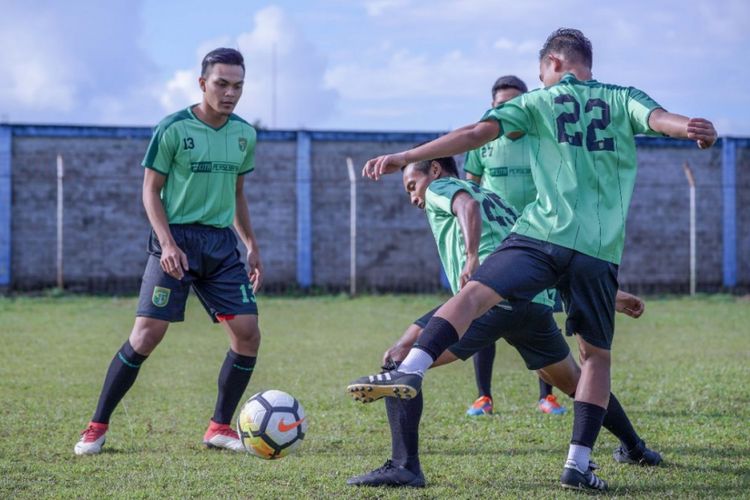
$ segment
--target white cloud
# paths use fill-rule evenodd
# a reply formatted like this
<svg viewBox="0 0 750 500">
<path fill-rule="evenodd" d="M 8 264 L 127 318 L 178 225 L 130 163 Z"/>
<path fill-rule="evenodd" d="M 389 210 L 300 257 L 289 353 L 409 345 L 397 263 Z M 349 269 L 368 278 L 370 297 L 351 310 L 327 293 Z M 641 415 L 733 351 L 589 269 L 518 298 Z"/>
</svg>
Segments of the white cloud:
<svg viewBox="0 0 750 500">
<path fill-rule="evenodd" d="M 302 29 L 294 23 L 284 10 L 276 6 L 271 6 L 258 11 L 254 16 L 252 29 L 235 37 L 204 42 L 200 45 L 195 68 L 177 70 L 167 83 L 161 97 L 163 111 L 168 112 L 201 100 L 197 82 L 200 61 L 207 51 L 222 45 L 239 48 L 245 58 L 246 74 L 243 96 L 236 110 L 238 114 L 251 121 L 259 120 L 266 126 L 277 128 L 295 128 L 316 126 L 332 114 L 338 99 L 336 91 L 326 87 L 323 80 L 326 65 L 326 61 L 317 51 L 315 46 L 307 40 Z M 274 90 L 276 95 L 275 114 L 273 103 Z M 275 82 L 273 72 L 275 51 Z"/>
</svg>

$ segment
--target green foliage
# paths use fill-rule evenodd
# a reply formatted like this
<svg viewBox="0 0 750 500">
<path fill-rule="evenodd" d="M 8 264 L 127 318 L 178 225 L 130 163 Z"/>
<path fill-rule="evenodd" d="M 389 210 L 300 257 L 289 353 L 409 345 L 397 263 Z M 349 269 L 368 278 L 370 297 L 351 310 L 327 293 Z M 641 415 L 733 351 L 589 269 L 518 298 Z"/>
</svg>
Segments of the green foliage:
<svg viewBox="0 0 750 500">
<path fill-rule="evenodd" d="M 567 496 L 557 485 L 571 430 L 572 416 L 552 417 L 536 412 L 537 382 L 507 343 L 499 346 L 495 367 L 494 386 L 497 416 L 475 419 L 463 415 L 475 395 L 471 363 L 458 363 L 430 372 L 425 383 L 425 409 L 422 428 L 422 463 L 429 487 L 422 491 L 352 489 L 344 480 L 381 465 L 389 455 L 389 440 L 383 403 L 363 405 L 351 401 L 343 390 L 350 380 L 378 369 L 381 354 L 411 321 L 443 299 L 433 296 L 260 298 L 262 346 L 258 365 L 246 395 L 274 387 L 292 393 L 303 403 L 309 418 L 309 433 L 298 454 L 270 463 L 253 457 L 202 449 L 201 438 L 213 409 L 218 371 L 228 344 L 221 327 L 212 325 L 195 299 L 190 302 L 185 323 L 173 325 L 163 343 L 143 366 L 138 381 L 115 413 L 104 454 L 92 457 L 74 457 L 72 448 L 93 411 L 108 363 L 131 329 L 136 300 L 73 296 L 0 299 L 0 498 L 58 497 L 111 498 L 287 498 L 522 497 L 545 498 Z M 616 464 L 610 456 L 617 441 L 603 430 L 593 456 L 617 497 L 744 497 L 750 487 L 750 442 L 747 435 L 750 418 L 750 305 L 744 298 L 712 297 L 652 300 L 640 321 L 619 316 L 614 349 L 613 388 L 647 444 L 663 453 L 666 465 L 653 470 Z"/>
</svg>

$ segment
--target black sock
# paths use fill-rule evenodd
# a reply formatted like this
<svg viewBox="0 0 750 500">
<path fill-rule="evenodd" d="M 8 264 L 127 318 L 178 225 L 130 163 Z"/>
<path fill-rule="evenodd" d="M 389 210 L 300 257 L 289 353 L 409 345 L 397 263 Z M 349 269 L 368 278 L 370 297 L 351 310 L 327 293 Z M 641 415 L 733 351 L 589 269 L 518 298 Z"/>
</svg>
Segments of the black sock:
<svg viewBox="0 0 750 500">
<path fill-rule="evenodd" d="M 487 346 L 474 354 L 473 359 L 476 383 L 479 397 L 486 396 L 491 398 L 491 392 L 492 372 L 496 351 L 494 343 Z"/>
<path fill-rule="evenodd" d="M 574 423 L 571 444 L 580 445 L 593 449 L 595 443 L 602 425 L 607 410 L 599 406 L 590 403 L 574 401 Z"/>
<path fill-rule="evenodd" d="M 218 394 L 214 414 L 212 420 L 217 423 L 222 424 L 229 424 L 236 408 L 248 384 L 255 366 L 257 357 L 244 356 L 236 353 L 230 349 L 227 354 L 218 378 Z"/>
<path fill-rule="evenodd" d="M 611 392 L 606 414 L 602 425 L 619 439 L 624 447 L 628 450 L 635 448 L 641 440 L 633 428 L 631 423 L 624 410 L 617 399 Z"/>
<path fill-rule="evenodd" d="M 408 401 L 395 398 L 385 398 L 391 434 L 392 446 L 392 461 L 397 465 L 403 466 L 415 474 L 419 473 L 420 469 L 419 452 L 419 438 L 418 431 L 423 409 L 423 400 L 422 391 L 414 398 Z"/>
<path fill-rule="evenodd" d="M 542 378 L 539 378 L 539 395 L 540 395 L 539 399 L 545 399 L 548 395 L 552 394 L 553 386 L 544 381 Z"/>
<path fill-rule="evenodd" d="M 450 322 L 440 317 L 433 316 L 419 336 L 413 347 L 417 347 L 426 352 L 435 360 L 450 346 L 457 342 L 459 338 L 456 330 Z"/>
<path fill-rule="evenodd" d="M 140 366 L 148 357 L 136 352 L 127 340 L 121 347 L 112 360 L 105 378 L 96 410 L 92 418 L 93 422 L 108 424 L 112 413 L 118 404 L 133 384 L 139 371 Z"/>
</svg>

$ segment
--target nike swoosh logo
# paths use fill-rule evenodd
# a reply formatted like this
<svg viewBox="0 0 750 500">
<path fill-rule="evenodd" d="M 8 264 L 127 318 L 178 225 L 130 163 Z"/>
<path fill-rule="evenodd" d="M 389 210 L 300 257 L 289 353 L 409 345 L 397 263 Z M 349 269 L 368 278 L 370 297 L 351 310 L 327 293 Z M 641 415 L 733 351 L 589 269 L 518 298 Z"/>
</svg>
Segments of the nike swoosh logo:
<svg viewBox="0 0 750 500">
<path fill-rule="evenodd" d="M 278 430 L 281 432 L 287 432 L 297 427 L 302 424 L 306 417 L 301 419 L 290 424 L 285 424 L 285 423 L 283 419 L 279 422 L 278 426 Z"/>
</svg>

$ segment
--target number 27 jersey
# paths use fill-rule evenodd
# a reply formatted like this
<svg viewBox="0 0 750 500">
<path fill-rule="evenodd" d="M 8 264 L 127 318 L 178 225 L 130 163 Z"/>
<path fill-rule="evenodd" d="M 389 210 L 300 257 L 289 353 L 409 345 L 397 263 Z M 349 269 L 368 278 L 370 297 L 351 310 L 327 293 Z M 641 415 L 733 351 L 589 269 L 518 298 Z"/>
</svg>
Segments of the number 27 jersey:
<svg viewBox="0 0 750 500">
<path fill-rule="evenodd" d="M 537 200 L 526 207 L 513 228 L 513 232 L 556 244 L 616 264 L 620 263 L 624 242 L 625 223 L 635 181 L 637 162 L 634 135 L 642 133 L 653 133 L 648 124 L 649 114 L 660 106 L 643 92 L 634 88 L 605 84 L 594 80 L 580 81 L 568 73 L 558 84 L 524 94 L 486 113 L 482 120 L 495 119 L 500 125 L 500 135 L 520 130 L 528 135 L 532 175 L 538 191 Z"/>
</svg>

